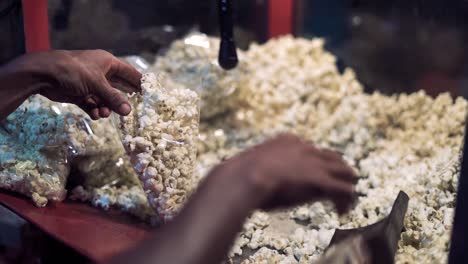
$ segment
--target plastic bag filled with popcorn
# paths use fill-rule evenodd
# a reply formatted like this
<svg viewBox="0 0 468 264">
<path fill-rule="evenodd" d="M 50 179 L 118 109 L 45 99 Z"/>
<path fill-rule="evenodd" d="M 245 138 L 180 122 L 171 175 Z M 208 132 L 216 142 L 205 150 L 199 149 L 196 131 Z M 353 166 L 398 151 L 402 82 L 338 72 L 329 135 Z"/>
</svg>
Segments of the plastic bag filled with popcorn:
<svg viewBox="0 0 468 264">
<path fill-rule="evenodd" d="M 117 209 L 135 216 L 144 221 L 149 222 L 154 213 L 146 199 L 146 195 L 124 149 L 119 136 L 119 141 L 115 144 L 120 148 L 97 155 L 84 156 L 74 161 L 75 166 L 70 175 L 68 186 L 73 186 L 69 196 L 70 200 L 76 200 L 89 203 L 93 206 L 106 210 L 112 208 Z"/>
<path fill-rule="evenodd" d="M 78 153 L 80 146 L 75 146 L 73 140 L 69 140 L 69 136 L 84 122 L 80 117 L 64 113 L 62 105 L 51 102 L 40 96 L 34 96 L 26 101 L 14 112 L 1 122 L 0 145 L 1 150 L 0 157 L 0 188 L 18 192 L 32 198 L 34 203 L 38 206 L 45 206 L 49 200 L 60 201 L 64 199 L 66 193 L 65 186 L 70 167 L 69 160 Z"/>
<path fill-rule="evenodd" d="M 103 119 L 96 121 L 89 121 L 81 124 L 86 125 L 86 129 L 76 127 L 76 129 L 67 129 L 67 140 L 73 144 L 74 148 L 78 152 L 72 161 L 73 170 L 69 177 L 67 186 L 71 187 L 69 198 L 73 200 L 77 200 L 87 202 L 96 207 L 106 210 L 113 208 L 129 213 L 143 220 L 149 222 L 154 214 L 145 198 L 145 194 L 131 163 L 129 158 L 121 142 L 119 132 L 110 119 Z M 67 105 L 63 107 L 68 113 L 73 113 L 77 116 L 88 116 L 79 109 L 72 105 Z"/>
<path fill-rule="evenodd" d="M 193 32 L 186 36 L 184 39 L 175 41 L 163 55 L 157 57 L 151 71 L 156 72 L 163 72 L 167 74 L 176 82 L 196 92 L 201 98 L 200 106 L 202 119 L 207 119 L 230 110 L 234 105 L 231 98 L 235 98 L 235 93 L 245 70 L 242 51 L 238 51 L 240 59 L 240 64 L 234 69 L 230 71 L 223 70 L 218 64 L 218 53 L 220 42 L 219 38 L 209 37 L 203 33 Z"/>
<path fill-rule="evenodd" d="M 143 75 L 142 82 L 142 93 L 131 96 L 130 100 L 134 109 L 129 116 L 120 118 L 120 129 L 122 133 L 122 140 L 125 148 L 132 158 L 132 162 L 147 194 L 148 201 L 156 212 L 158 222 L 164 222 L 170 220 L 178 211 L 184 203 L 194 187 L 194 179 L 193 175 L 196 156 L 196 141 L 198 137 L 199 119 L 199 98 L 195 92 L 182 88 L 174 83 L 168 78 L 157 78 L 153 73 Z"/>
<path fill-rule="evenodd" d="M 72 163 L 79 173 L 84 187 L 100 187 L 108 184 L 114 181 L 118 181 L 120 185 L 133 185 L 138 184 L 138 178 L 135 173 L 121 143 L 120 136 L 118 131 L 110 119 L 103 119 L 95 121 L 89 120 L 88 116 L 79 109 L 71 105 L 66 105 L 65 110 L 69 113 L 73 113 L 73 116 L 81 118 L 81 122 L 76 118 L 68 122 L 68 127 L 66 131 L 66 138 L 71 146 L 77 151 Z"/>
<path fill-rule="evenodd" d="M 119 135 L 114 125 L 109 126 L 108 120 L 101 120 L 94 124 L 99 128 L 95 130 L 95 135 L 99 135 L 102 138 L 107 138 L 110 142 L 97 146 L 101 149 L 100 153 L 94 154 L 86 153 L 73 161 L 74 165 L 72 172 L 69 177 L 67 186 L 73 186 L 68 199 L 87 202 L 94 206 L 104 210 L 112 208 L 128 213 L 138 218 L 143 221 L 150 223 L 155 214 L 147 201 L 145 193 L 127 154 L 121 143 Z M 107 133 L 105 136 L 101 132 L 104 127 Z"/>
<path fill-rule="evenodd" d="M 109 121 L 94 122 L 76 106 L 52 102 L 41 96 L 33 96 L 22 104 L 19 108 L 0 123 L 0 184 L 0 188 L 18 192 L 32 198 L 34 203 L 38 206 L 45 206 L 48 201 L 62 201 L 67 193 L 65 187 L 70 171 L 71 164 L 75 164 L 83 171 L 87 178 L 86 182 L 95 185 L 99 182 L 107 182 L 121 175 L 105 173 L 115 171 L 109 169 L 109 164 L 95 160 L 91 163 L 87 157 L 102 157 L 106 160 L 120 151 L 121 155 L 125 157 L 118 133 Z"/>
</svg>

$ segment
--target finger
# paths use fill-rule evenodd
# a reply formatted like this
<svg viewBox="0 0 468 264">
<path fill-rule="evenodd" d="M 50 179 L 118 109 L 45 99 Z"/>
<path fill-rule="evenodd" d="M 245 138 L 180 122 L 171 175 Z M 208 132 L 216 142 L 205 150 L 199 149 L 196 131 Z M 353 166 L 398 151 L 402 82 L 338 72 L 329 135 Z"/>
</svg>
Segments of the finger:
<svg viewBox="0 0 468 264">
<path fill-rule="evenodd" d="M 97 102 L 101 101 L 95 96 L 91 94 L 86 97 L 84 102 L 87 106 L 87 109 L 90 110 L 94 108 L 98 107 L 99 103 Z"/>
<path fill-rule="evenodd" d="M 97 105 L 95 101 L 95 100 L 96 99 L 89 96 L 82 100 L 81 101 L 81 102 L 75 104 L 79 107 L 85 112 L 86 112 L 91 119 L 95 120 L 99 118 L 99 115 L 96 116 L 96 112 L 92 110 L 97 109 Z"/>
<path fill-rule="evenodd" d="M 335 208 L 338 214 L 341 215 L 342 215 L 348 212 L 350 209 L 351 208 L 350 203 L 349 203 L 345 200 L 340 200 L 338 201 L 333 201 L 335 205 Z"/>
<path fill-rule="evenodd" d="M 109 109 L 106 107 L 100 107 L 101 104 L 102 106 L 102 100 L 98 97 L 93 94 L 86 96 L 85 102 L 86 106 L 86 111 L 93 120 L 97 120 L 101 118 L 102 117 L 107 117 L 111 114 L 110 113 Z"/>
<path fill-rule="evenodd" d="M 94 120 L 98 120 L 100 117 L 99 112 L 99 108 L 94 108 L 92 109 L 91 109 L 89 113 L 90 117 Z"/>
<path fill-rule="evenodd" d="M 298 204 L 302 204 L 308 202 L 313 202 L 324 198 L 325 197 L 320 190 L 312 188 L 301 187 L 297 188 L 285 188 L 279 191 L 280 195 L 277 195 L 270 199 L 263 205 L 262 204 L 262 209 L 266 209 L 268 210 L 274 208 L 281 208 L 293 206 Z"/>
<path fill-rule="evenodd" d="M 346 192 L 338 191 L 334 190 L 332 191 L 325 189 L 321 186 L 318 187 L 302 188 L 286 191 L 279 201 L 273 201 L 276 203 L 269 205 L 278 206 L 290 206 L 301 203 L 310 202 L 326 199 L 326 200 L 330 200 L 334 203 L 337 210 L 340 215 L 348 211 L 352 207 L 354 199 L 353 200 L 353 195 Z"/>
<path fill-rule="evenodd" d="M 344 196 L 336 195 L 332 200 L 335 205 L 337 212 L 341 215 L 348 212 L 353 206 L 354 205 L 356 200 L 356 196 L 348 197 L 350 196 Z"/>
<path fill-rule="evenodd" d="M 335 151 L 334 151 L 327 149 L 320 149 L 321 158 L 325 160 L 338 161 L 344 160 L 343 159 L 343 155 Z"/>
<path fill-rule="evenodd" d="M 132 93 L 137 92 L 141 91 L 139 90 L 136 91 L 134 87 L 125 82 L 124 82 L 121 80 L 113 78 L 109 78 L 108 80 L 112 87 L 114 87 L 119 90 L 123 92 L 131 94 Z"/>
<path fill-rule="evenodd" d="M 347 212 L 347 206 L 345 201 L 340 199 L 341 200 L 334 198 L 332 201 L 335 207 L 336 212 L 337 210 L 338 215 L 342 215 Z"/>
<path fill-rule="evenodd" d="M 354 185 L 346 181 L 341 180 L 335 178 L 331 176 L 326 172 L 320 170 L 315 172 L 315 175 L 308 177 L 310 185 L 323 190 L 324 195 L 326 195 L 330 198 L 338 196 L 342 196 L 353 197 L 354 195 Z"/>
<path fill-rule="evenodd" d="M 337 162 L 327 162 L 325 166 L 325 167 L 334 178 L 342 180 L 355 184 L 357 183 L 358 179 L 357 175 L 354 172 L 352 168 L 351 168 L 347 165 L 343 163 Z"/>
<path fill-rule="evenodd" d="M 321 159 L 320 155 L 322 154 L 320 149 L 318 149 L 315 145 L 311 144 L 307 144 L 304 148 L 304 153 L 309 154 L 307 155 L 319 156 Z"/>
<path fill-rule="evenodd" d="M 315 154 L 310 156 L 304 156 L 298 166 L 299 171 L 304 172 L 307 176 L 312 177 L 311 180 L 319 181 L 322 180 L 331 180 L 338 181 L 353 185 L 358 181 L 358 179 L 351 167 L 350 167 L 343 161 L 325 161 L 317 158 Z M 309 173 L 319 174 L 310 176 Z M 321 181 L 316 183 L 321 184 Z"/>
<path fill-rule="evenodd" d="M 142 77 L 142 74 L 129 64 L 125 63 L 114 57 L 114 58 L 111 64 L 110 75 L 109 77 L 112 79 L 120 79 L 127 83 L 131 86 L 133 87 L 135 92 L 140 91 L 140 81 Z"/>
<path fill-rule="evenodd" d="M 107 107 L 111 110 L 117 113 L 117 114 L 126 116 L 131 112 L 131 108 L 130 104 L 124 95 L 123 95 L 116 89 L 109 85 L 109 83 L 105 80 L 103 80 L 97 89 L 100 97 L 103 102 L 103 106 Z"/>
<path fill-rule="evenodd" d="M 110 116 L 110 109 L 106 107 L 100 107 L 99 110 L 99 116 L 103 118 L 106 118 Z"/>
</svg>

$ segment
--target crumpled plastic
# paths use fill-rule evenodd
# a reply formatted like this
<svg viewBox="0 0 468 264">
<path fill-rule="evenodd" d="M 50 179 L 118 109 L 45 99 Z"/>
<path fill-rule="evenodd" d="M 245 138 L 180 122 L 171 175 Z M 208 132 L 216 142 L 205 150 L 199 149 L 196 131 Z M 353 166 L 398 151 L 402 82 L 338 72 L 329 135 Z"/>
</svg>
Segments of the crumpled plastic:
<svg viewBox="0 0 468 264">
<path fill-rule="evenodd" d="M 47 205 L 48 201 L 61 201 L 65 199 L 67 191 L 65 187 L 69 176 L 72 165 L 76 166 L 83 178 L 83 185 L 92 187 L 101 186 L 116 179 L 120 181 L 131 181 L 132 177 L 136 178 L 131 170 L 124 171 L 121 167 L 122 159 L 126 157 L 117 132 L 109 120 L 93 121 L 83 112 L 74 105 L 55 103 L 41 96 L 37 95 L 28 99 L 15 111 L 0 123 L 0 188 L 20 193 L 32 198 L 35 205 L 42 207 Z"/>
<path fill-rule="evenodd" d="M 122 141 L 142 184 L 147 196 L 149 203 L 156 213 L 156 218 L 153 222 L 162 223 L 171 220 L 180 210 L 195 186 L 194 170 L 196 155 L 196 142 L 198 138 L 199 116 L 199 98 L 197 94 L 174 83 L 168 78 L 158 78 L 152 73 L 143 75 L 142 84 L 142 93 L 132 95 L 129 99 L 134 110 L 129 116 L 117 118 L 117 124 L 122 135 Z"/>
<path fill-rule="evenodd" d="M 143 57 L 134 55 L 132 56 L 128 56 L 121 58 L 121 59 L 129 64 L 139 71 L 140 73 L 144 73 L 148 71 L 150 67 L 151 66 L 149 62 L 144 59 Z"/>
</svg>

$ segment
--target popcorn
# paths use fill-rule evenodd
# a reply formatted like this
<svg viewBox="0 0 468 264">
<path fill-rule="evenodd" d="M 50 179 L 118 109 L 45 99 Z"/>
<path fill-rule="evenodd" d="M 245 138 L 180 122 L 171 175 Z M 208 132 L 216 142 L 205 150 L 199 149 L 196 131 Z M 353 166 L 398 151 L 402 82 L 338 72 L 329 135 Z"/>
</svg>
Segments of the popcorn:
<svg viewBox="0 0 468 264">
<path fill-rule="evenodd" d="M 65 184 L 69 169 L 67 162 L 69 150 L 66 146 L 66 122 L 67 116 L 63 115 L 50 108 L 51 104 L 40 96 L 35 96 L 23 103 L 16 111 L 11 114 L 1 123 L 0 140 L 1 151 L 0 156 L 0 188 L 18 192 L 32 198 L 36 205 L 42 207 L 46 205 L 48 200 L 59 201 L 65 199 Z"/>
<path fill-rule="evenodd" d="M 290 217 L 302 221 L 308 221 L 308 227 L 319 232 L 306 235 L 294 235 L 288 239 L 292 249 L 292 254 L 298 259 L 305 262 L 318 257 L 328 245 L 335 228 L 354 228 L 375 223 L 387 215 L 395 197 L 399 190 L 403 190 L 409 194 L 411 198 L 406 221 L 406 231 L 403 233 L 396 259 L 398 263 L 419 262 L 440 262 L 446 259 L 448 251 L 448 244 L 452 220 L 450 213 L 454 208 L 456 185 L 459 169 L 459 155 L 463 138 L 464 116 L 467 102 L 458 99 L 455 103 L 445 103 L 444 110 L 454 115 L 439 114 L 435 121 L 433 117 L 431 121 L 444 123 L 446 119 L 459 120 L 451 129 L 439 131 L 441 127 L 426 125 L 429 119 L 424 113 L 415 114 L 409 122 L 401 116 L 408 115 L 407 111 L 419 111 L 444 101 L 445 94 L 434 100 L 420 93 L 415 95 L 388 98 L 377 94 L 359 96 L 360 105 L 352 103 L 352 108 L 348 108 L 349 103 L 357 99 L 353 97 L 343 98 L 332 117 L 317 124 L 304 124 L 321 132 L 316 132 L 316 143 L 325 146 L 330 146 L 343 152 L 349 157 L 357 159 L 357 171 L 362 177 L 358 185 L 358 191 L 363 194 L 356 206 L 349 214 L 340 219 L 332 210 L 331 206 L 323 203 L 315 203 L 309 206 L 301 206 L 289 212 Z M 415 100 L 420 108 L 408 109 L 407 101 Z M 255 237 L 255 241 L 269 241 L 263 233 Z M 332 126 L 330 122 L 343 122 L 348 127 Z M 365 140 L 359 139 L 363 127 L 367 129 Z M 391 109 L 379 110 L 377 105 L 392 105 Z M 425 148 L 425 144 L 435 137 L 439 138 L 431 143 L 431 148 Z M 298 135 L 309 140 L 308 133 Z M 360 123 L 343 121 L 360 119 Z M 304 237 L 311 239 L 304 244 Z M 251 231 L 245 230 L 241 235 L 247 234 Z M 358 119 L 361 114 L 367 118 Z M 377 107 L 367 107 L 370 103 Z M 267 242 L 266 246 L 274 247 Z M 448 216 L 443 215 L 446 210 Z M 406 129 L 409 124 L 412 128 Z M 315 249 L 310 251 L 305 248 Z"/>
<path fill-rule="evenodd" d="M 123 144 L 132 158 L 134 166 L 147 194 L 149 204 L 155 209 L 159 222 L 165 222 L 173 218 L 185 201 L 195 186 L 193 174 L 196 155 L 196 141 L 198 133 L 199 116 L 198 97 L 195 92 L 175 86 L 168 80 L 158 80 L 154 74 L 145 74 L 142 80 L 142 95 L 136 94 L 131 99 L 134 111 L 132 117 L 121 117 L 121 129 L 123 136 Z"/>
<path fill-rule="evenodd" d="M 76 162 L 76 168 L 77 170 L 83 178 L 83 185 L 87 188 L 99 188 L 112 183 L 112 185 L 139 186 L 139 182 L 130 162 L 126 155 L 125 151 L 123 147 L 98 155 L 87 156 L 79 159 L 79 162 Z"/>
<path fill-rule="evenodd" d="M 378 93 L 365 94 L 354 73 L 348 68 L 341 75 L 334 65 L 335 57 L 323 50 L 323 41 L 318 39 L 310 40 L 283 37 L 268 42 L 264 45 L 254 45 L 244 53 L 244 63 L 248 70 L 241 79 L 236 92 L 226 99 L 237 105 L 224 115 L 201 123 L 197 171 L 200 178 L 221 161 L 282 132 L 291 132 L 320 147 L 334 149 L 344 154 L 344 158 L 361 178 L 357 186 L 360 197 L 356 207 L 347 215 L 339 218 L 330 203 L 316 203 L 282 211 L 281 216 L 288 216 L 292 219 L 283 225 L 297 226 L 300 231 L 289 236 L 276 230 L 271 224 L 278 220 L 278 215 L 270 214 L 268 225 L 259 227 L 250 219 L 246 222 L 237 242 L 233 247 L 234 256 L 245 248 L 256 250 L 263 247 L 283 249 L 268 251 L 268 259 L 291 255 L 301 263 L 309 263 L 319 258 L 328 244 L 335 229 L 355 228 L 375 223 L 387 215 L 398 192 L 403 189 L 411 198 L 405 223 L 406 231 L 402 234 L 396 258 L 397 263 L 437 263 L 446 261 L 460 166 L 459 161 L 464 132 L 464 126 L 467 103 L 462 97 L 455 100 L 445 93 L 434 99 L 421 92 L 407 95 L 387 96 Z M 276 244 L 283 239 L 287 240 L 285 247 Z M 258 258 L 259 263 L 265 262 L 265 258 Z M 296 224 L 296 219 L 306 226 Z M 256 258 L 247 263 L 257 263 Z"/>
<path fill-rule="evenodd" d="M 121 184 L 135 185 L 138 181 L 128 160 L 115 128 L 108 120 L 92 121 L 76 106 L 51 102 L 42 96 L 32 96 L 2 122 L 2 129 L 0 133 L 0 144 L 2 151 L 0 158 L 2 169 L 0 176 L 0 187 L 21 193 L 31 197 L 34 203 L 41 207 L 46 206 L 48 200 L 59 201 L 64 200 L 66 192 L 65 184 L 69 175 L 71 161 L 73 162 L 84 179 L 85 188 L 95 188 L 103 186 L 113 181 L 117 181 Z"/>
<path fill-rule="evenodd" d="M 341 152 L 360 178 L 357 189 L 360 195 L 356 208 L 340 218 L 328 201 L 308 204 L 274 213 L 255 212 L 245 223 L 229 254 L 231 262 L 242 254 L 245 263 L 309 263 L 319 260 L 329 243 L 335 229 L 355 228 L 375 223 L 387 215 L 399 190 L 405 191 L 411 198 L 396 257 L 396 263 L 446 263 L 455 204 L 467 102 L 461 98 L 454 100 L 446 93 L 434 99 L 421 92 L 405 95 L 385 96 L 379 93 L 365 94 L 353 71 L 347 68 L 341 75 L 335 67 L 335 57 L 323 49 L 323 40 L 295 39 L 289 36 L 272 40 L 263 45 L 252 45 L 248 51 L 240 53 L 241 63 L 237 71 L 223 72 L 216 65 L 217 39 L 197 36 L 174 43 L 166 55 L 159 58 L 154 68 L 172 77 L 159 82 L 153 74 L 145 75 L 142 84 L 143 94 L 129 97 L 135 111 L 121 119 L 122 140 L 140 179 L 142 187 L 127 173 L 129 160 L 121 159 L 120 153 L 112 157 L 108 149 L 103 152 L 108 163 L 93 156 L 109 140 L 95 135 L 76 118 L 71 118 L 72 130 L 67 132 L 59 105 L 51 105 L 45 112 L 33 104 L 21 108 L 7 122 L 14 124 L 0 131 L 0 163 L 4 169 L 0 177 L 0 187 L 16 190 L 31 196 L 39 205 L 63 192 L 68 167 L 63 165 L 64 173 L 45 173 L 49 159 L 38 151 L 34 146 L 48 146 L 55 142 L 62 142 L 62 135 L 72 135 L 70 140 L 77 147 L 59 155 L 63 161 L 70 151 L 89 153 L 88 158 L 81 161 L 81 171 L 87 175 L 85 185 L 74 190 L 73 197 L 103 208 L 116 207 L 147 220 L 166 221 L 173 217 L 201 179 L 215 166 L 225 159 L 283 132 L 293 133 L 321 148 L 330 148 Z M 124 168 L 102 176 L 100 168 L 121 163 Z M 198 96 L 184 86 L 200 93 L 203 118 L 198 130 Z M 100 130 L 93 123 L 89 123 L 92 131 Z M 33 116 L 23 115 L 20 111 L 30 112 Z M 26 152 L 20 142 L 27 142 Z M 100 148 L 86 148 L 93 144 Z M 109 174 L 120 174 L 116 179 Z M 28 123 L 25 130 L 20 124 Z M 196 149 L 199 154 L 195 163 Z"/>
<path fill-rule="evenodd" d="M 147 202 L 145 193 L 142 188 L 137 185 L 131 187 L 123 186 L 119 187 L 108 185 L 97 188 L 89 188 L 86 190 L 81 185 L 72 190 L 70 197 L 72 200 L 87 201 L 91 201 L 92 205 L 106 210 L 110 208 L 115 208 L 133 215 L 146 222 L 151 222 L 155 217 L 154 212 Z"/>
<path fill-rule="evenodd" d="M 263 247 L 259 250 L 253 255 L 246 260 L 241 263 L 242 264 L 275 264 L 290 264 L 299 263 L 292 257 L 290 257 L 280 254 L 275 250 L 270 249 L 266 247 Z"/>
<path fill-rule="evenodd" d="M 181 40 L 175 41 L 164 55 L 157 57 L 153 66 L 153 71 L 166 73 L 177 83 L 196 92 L 201 98 L 201 119 L 208 119 L 225 112 L 235 107 L 231 100 L 226 100 L 236 93 L 239 81 L 246 69 L 244 65 L 243 52 L 239 50 L 238 53 L 240 60 L 239 66 L 230 71 L 225 71 L 219 66 L 217 61 L 220 42 L 218 38 L 209 37 L 200 33 L 194 33 Z"/>
</svg>

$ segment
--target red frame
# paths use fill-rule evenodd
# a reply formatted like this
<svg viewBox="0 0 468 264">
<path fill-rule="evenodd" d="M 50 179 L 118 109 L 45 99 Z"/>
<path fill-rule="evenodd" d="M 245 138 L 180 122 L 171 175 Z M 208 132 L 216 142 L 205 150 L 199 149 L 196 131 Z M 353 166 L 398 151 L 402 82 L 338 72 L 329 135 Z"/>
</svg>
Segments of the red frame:
<svg viewBox="0 0 468 264">
<path fill-rule="evenodd" d="M 24 27 L 26 50 L 28 52 L 42 51 L 49 50 L 50 48 L 49 26 L 48 17 L 47 0 L 22 0 Z"/>
<path fill-rule="evenodd" d="M 293 34 L 294 26 L 294 12 L 295 0 L 268 0 L 268 38 L 272 38 L 277 37 L 282 35 Z"/>
</svg>

